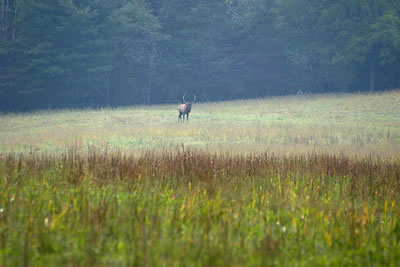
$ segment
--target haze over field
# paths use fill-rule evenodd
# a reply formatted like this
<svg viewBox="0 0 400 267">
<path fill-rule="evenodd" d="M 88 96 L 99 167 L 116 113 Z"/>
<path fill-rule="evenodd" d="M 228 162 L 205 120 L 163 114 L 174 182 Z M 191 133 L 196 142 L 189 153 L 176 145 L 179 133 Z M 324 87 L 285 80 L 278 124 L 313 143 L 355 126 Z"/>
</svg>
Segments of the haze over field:
<svg viewBox="0 0 400 267">
<path fill-rule="evenodd" d="M 344 152 L 354 154 L 396 155 L 399 151 L 400 139 L 400 91 L 394 91 L 378 94 L 338 94 L 284 97 L 209 103 L 194 103 L 189 123 L 178 123 L 177 105 L 143 106 L 116 109 L 43 111 L 35 113 L 1 115 L 0 120 L 0 149 L 4 152 L 62 152 L 72 145 L 79 151 L 85 151 L 91 145 L 103 148 L 117 148 L 126 151 L 137 151 L 150 149 L 179 148 L 183 146 L 215 151 L 220 149 L 240 152 L 269 151 L 294 153 L 316 151 L 324 151 L 330 153 Z"/>
<path fill-rule="evenodd" d="M 301 266 L 398 266 L 400 259 L 400 0 L 211 0 L 0 0 L 0 266 Z"/>
<path fill-rule="evenodd" d="M 187 0 L 64 0 L 50 1 L 0 0 L 0 111 L 25 111 L 58 108 L 112 107 L 174 103 L 179 103 L 184 94 L 196 94 L 199 101 L 215 101 L 295 94 L 299 91 L 317 93 L 381 91 L 400 87 L 400 2 L 392 0 L 315 1 L 311 0 L 221 0 L 209 1 Z"/>
</svg>

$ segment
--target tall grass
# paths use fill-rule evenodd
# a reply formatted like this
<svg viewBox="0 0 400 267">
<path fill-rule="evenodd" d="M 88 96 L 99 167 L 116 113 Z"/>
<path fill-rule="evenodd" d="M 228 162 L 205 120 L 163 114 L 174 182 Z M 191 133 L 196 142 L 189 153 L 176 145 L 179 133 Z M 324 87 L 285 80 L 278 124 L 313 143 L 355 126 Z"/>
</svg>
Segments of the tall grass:
<svg viewBox="0 0 400 267">
<path fill-rule="evenodd" d="M 400 192 L 400 160 L 396 158 L 374 159 L 370 157 L 352 157 L 329 154 L 280 155 L 271 153 L 254 153 L 246 155 L 207 152 L 184 148 L 160 152 L 148 151 L 135 155 L 119 151 L 98 150 L 92 147 L 87 153 L 80 153 L 71 147 L 66 154 L 8 154 L 0 157 L 0 261 L 3 266 L 96 265 L 128 266 L 215 265 L 231 266 L 252 265 L 389 265 L 395 266 L 400 261 Z"/>
<path fill-rule="evenodd" d="M 376 265 L 395 266 L 400 260 L 400 126 L 399 90 L 380 94 L 322 95 L 307 97 L 291 97 L 194 104 L 189 123 L 177 123 L 176 105 L 94 110 L 66 110 L 19 114 L 0 114 L 0 266 L 241 266 Z"/>
</svg>

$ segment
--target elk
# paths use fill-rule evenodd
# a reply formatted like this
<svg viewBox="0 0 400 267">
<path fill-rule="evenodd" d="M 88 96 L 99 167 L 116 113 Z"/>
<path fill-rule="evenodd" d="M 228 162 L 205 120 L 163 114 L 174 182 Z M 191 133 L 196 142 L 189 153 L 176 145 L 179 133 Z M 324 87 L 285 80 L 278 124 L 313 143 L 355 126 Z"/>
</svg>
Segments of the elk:
<svg viewBox="0 0 400 267">
<path fill-rule="evenodd" d="M 189 114 L 191 111 L 192 104 L 195 102 L 196 98 L 195 94 L 192 102 L 187 102 L 185 99 L 185 93 L 183 96 L 183 103 L 185 104 L 180 104 L 178 107 L 179 114 L 178 121 L 178 122 L 182 119 L 183 122 L 185 118 L 185 113 L 186 115 L 186 119 L 188 122 Z M 182 117 L 183 114 L 183 119 Z"/>
</svg>

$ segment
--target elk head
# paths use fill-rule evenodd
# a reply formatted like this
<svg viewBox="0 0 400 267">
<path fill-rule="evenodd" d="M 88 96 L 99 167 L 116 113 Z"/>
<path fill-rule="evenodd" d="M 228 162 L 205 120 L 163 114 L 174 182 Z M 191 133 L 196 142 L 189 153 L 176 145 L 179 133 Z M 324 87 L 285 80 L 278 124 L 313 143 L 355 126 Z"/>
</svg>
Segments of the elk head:
<svg viewBox="0 0 400 267">
<path fill-rule="evenodd" d="M 196 98 L 195 94 L 193 100 L 194 101 L 188 102 L 185 99 L 185 95 L 183 95 L 183 102 L 184 104 L 179 105 L 178 108 L 179 113 L 178 122 L 181 120 L 184 121 L 186 114 L 186 119 L 188 122 L 189 114 L 191 111 L 192 104 L 195 102 Z M 183 114 L 183 119 L 182 117 Z"/>
</svg>

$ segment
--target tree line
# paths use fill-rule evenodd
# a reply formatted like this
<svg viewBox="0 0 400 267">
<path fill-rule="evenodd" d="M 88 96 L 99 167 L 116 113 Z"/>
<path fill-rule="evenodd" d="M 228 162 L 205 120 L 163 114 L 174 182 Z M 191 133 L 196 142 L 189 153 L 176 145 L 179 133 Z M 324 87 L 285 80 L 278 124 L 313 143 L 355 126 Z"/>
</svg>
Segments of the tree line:
<svg viewBox="0 0 400 267">
<path fill-rule="evenodd" d="M 0 0 L 0 111 L 20 111 L 36 109 L 117 106 L 143 104 L 178 103 L 183 95 L 196 94 L 199 101 L 210 101 L 292 94 L 296 93 L 299 89 L 315 93 L 345 91 L 374 91 L 400 87 L 400 0 L 222 0 L 205 1 L 193 0 Z"/>
</svg>

